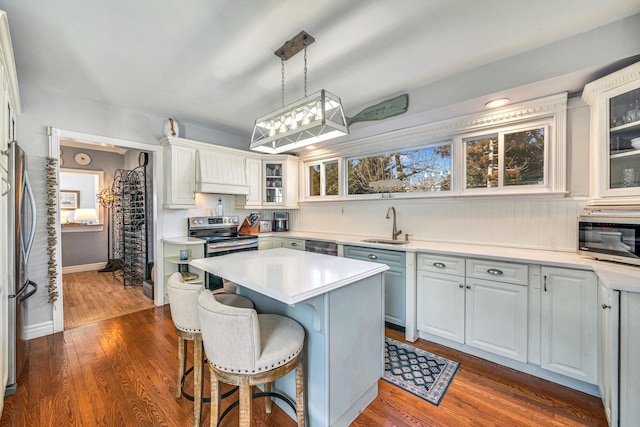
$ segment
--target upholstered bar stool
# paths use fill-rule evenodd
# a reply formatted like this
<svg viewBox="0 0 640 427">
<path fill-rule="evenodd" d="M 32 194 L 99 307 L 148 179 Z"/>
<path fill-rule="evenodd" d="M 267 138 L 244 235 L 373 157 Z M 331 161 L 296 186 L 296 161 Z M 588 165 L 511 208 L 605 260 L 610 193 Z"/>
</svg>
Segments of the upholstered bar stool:
<svg viewBox="0 0 640 427">
<path fill-rule="evenodd" d="M 172 317 L 178 338 L 178 377 L 176 393 L 177 399 L 183 395 L 182 386 L 185 375 L 187 352 L 187 341 L 194 341 L 194 360 L 193 364 L 194 380 L 194 426 L 200 425 L 202 402 L 203 380 L 203 346 L 197 307 L 199 293 L 204 290 L 203 284 L 192 284 L 184 282 L 180 273 L 176 272 L 168 278 L 168 292 Z M 253 303 L 247 298 L 234 294 L 218 294 L 213 297 L 222 304 L 249 309 L 253 307 Z"/>
<path fill-rule="evenodd" d="M 264 384 L 265 393 L 259 393 L 267 396 L 266 412 L 271 413 L 271 396 L 282 398 L 293 407 L 293 403 L 284 396 L 271 393 L 271 382 L 287 374 L 295 368 L 296 399 L 295 406 L 297 425 L 303 427 L 305 423 L 304 402 L 304 379 L 302 358 L 305 335 L 303 327 L 295 321 L 287 317 L 273 314 L 259 314 L 253 309 L 225 306 L 215 299 L 213 295 L 203 291 L 198 298 L 198 309 L 204 347 L 208 358 L 211 378 L 211 427 L 217 427 L 219 421 L 220 401 L 220 382 L 239 387 L 239 427 L 248 427 L 251 423 L 251 386 Z"/>
</svg>

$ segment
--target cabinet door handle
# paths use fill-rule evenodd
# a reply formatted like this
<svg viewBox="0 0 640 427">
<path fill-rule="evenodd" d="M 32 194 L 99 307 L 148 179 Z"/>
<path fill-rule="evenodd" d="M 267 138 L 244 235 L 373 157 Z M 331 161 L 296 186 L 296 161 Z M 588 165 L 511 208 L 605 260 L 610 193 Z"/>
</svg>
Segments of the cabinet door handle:
<svg viewBox="0 0 640 427">
<path fill-rule="evenodd" d="M 461 282 L 459 285 L 459 288 L 464 288 L 464 286 Z"/>
<path fill-rule="evenodd" d="M 487 270 L 487 273 L 492 275 L 496 275 L 496 276 L 504 274 L 503 273 L 503 271 L 496 269 L 491 268 Z"/>
<path fill-rule="evenodd" d="M 471 286 L 470 285 L 466 285 L 467 290 L 468 289 L 471 289 Z"/>
<path fill-rule="evenodd" d="M 434 262 L 433 265 L 434 267 L 439 268 L 446 268 L 446 264 L 445 264 L 441 262 Z"/>
<path fill-rule="evenodd" d="M 547 277 L 545 274 L 544 279 L 544 291 L 547 292 Z"/>
<path fill-rule="evenodd" d="M 370 259 L 377 259 L 378 257 L 374 254 L 369 254 L 368 257 Z"/>
<path fill-rule="evenodd" d="M 297 246 L 297 243 L 296 242 L 292 242 L 291 245 L 292 246 Z"/>
<path fill-rule="evenodd" d="M 610 309 L 611 307 L 611 306 L 606 304 L 602 304 L 602 308 L 605 309 Z"/>
</svg>

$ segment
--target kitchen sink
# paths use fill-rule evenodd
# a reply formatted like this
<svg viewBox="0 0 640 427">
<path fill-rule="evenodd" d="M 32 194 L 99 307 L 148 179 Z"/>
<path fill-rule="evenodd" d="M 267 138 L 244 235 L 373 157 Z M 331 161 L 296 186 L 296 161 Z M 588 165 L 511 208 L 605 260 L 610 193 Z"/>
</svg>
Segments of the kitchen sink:
<svg viewBox="0 0 640 427">
<path fill-rule="evenodd" d="M 383 244 L 400 245 L 411 243 L 409 241 L 403 240 L 380 239 L 364 239 L 366 240 L 362 240 L 362 242 L 369 243 L 379 243 Z"/>
</svg>

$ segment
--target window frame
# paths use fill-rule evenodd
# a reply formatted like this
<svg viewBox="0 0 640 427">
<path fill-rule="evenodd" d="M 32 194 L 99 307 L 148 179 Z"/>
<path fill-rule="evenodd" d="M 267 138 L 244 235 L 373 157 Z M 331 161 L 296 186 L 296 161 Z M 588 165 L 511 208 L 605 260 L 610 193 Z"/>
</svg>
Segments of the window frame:
<svg viewBox="0 0 640 427">
<path fill-rule="evenodd" d="M 338 199 L 342 196 L 343 192 L 342 188 L 343 176 L 342 158 L 338 157 L 333 158 L 329 158 L 312 162 L 302 162 L 302 167 L 304 168 L 304 172 L 305 192 L 304 192 L 306 200 L 317 200 Z M 337 163 L 338 171 L 338 195 L 326 195 L 326 164 Z M 311 195 L 311 181 L 310 168 L 314 166 L 320 166 L 320 195 Z"/>
<path fill-rule="evenodd" d="M 556 197 L 564 197 L 567 193 L 566 135 L 568 94 L 565 92 L 508 106 L 503 108 L 401 129 L 331 145 L 327 148 L 311 151 L 300 155 L 300 164 L 307 171 L 309 165 L 338 159 L 339 165 L 339 196 L 309 196 L 309 177 L 306 171 L 303 175 L 305 179 L 299 182 L 305 186 L 303 201 L 340 200 L 362 200 L 386 198 L 444 198 L 472 196 L 533 195 Z M 386 193 L 347 195 L 347 161 L 354 158 L 427 148 L 451 143 L 451 182 L 449 191 Z M 500 187 L 466 189 L 466 152 L 461 139 L 474 135 L 503 134 L 541 127 L 545 128 L 544 185 L 517 185 L 505 186 L 502 172 Z M 500 147 L 504 148 L 504 136 L 500 135 Z M 504 150 L 499 156 L 504 162 Z"/>
<path fill-rule="evenodd" d="M 458 135 L 456 145 L 459 145 L 462 156 L 459 173 L 461 174 L 459 181 L 461 186 L 460 190 L 460 194 L 488 194 L 538 193 L 545 192 L 549 185 L 550 179 L 549 175 L 551 170 L 549 162 L 551 145 L 550 134 L 551 125 L 549 120 L 536 120 L 532 121 L 515 123 L 511 126 L 504 126 L 494 130 L 486 130 Z M 544 129 L 543 184 L 516 185 L 505 185 L 505 135 L 540 128 Z M 498 186 L 489 188 L 485 187 L 471 188 L 467 188 L 467 161 L 465 140 L 470 138 L 488 136 L 496 135 L 498 144 Z"/>
</svg>

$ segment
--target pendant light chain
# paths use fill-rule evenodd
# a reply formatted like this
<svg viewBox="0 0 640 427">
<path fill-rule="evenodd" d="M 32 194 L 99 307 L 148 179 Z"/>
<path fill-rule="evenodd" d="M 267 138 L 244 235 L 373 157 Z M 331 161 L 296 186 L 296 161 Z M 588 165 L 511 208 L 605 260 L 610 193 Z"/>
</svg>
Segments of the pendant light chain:
<svg viewBox="0 0 640 427">
<path fill-rule="evenodd" d="M 285 60 L 284 51 L 281 56 L 281 97 L 282 107 L 286 106 L 285 105 Z"/>
<path fill-rule="evenodd" d="M 308 41 L 306 35 L 304 38 L 304 96 L 306 99 L 307 95 L 307 51 Z"/>
</svg>

